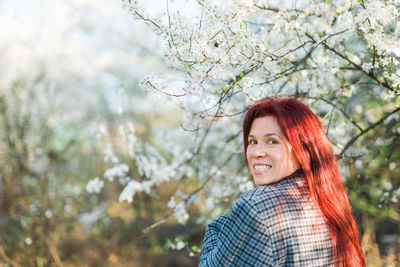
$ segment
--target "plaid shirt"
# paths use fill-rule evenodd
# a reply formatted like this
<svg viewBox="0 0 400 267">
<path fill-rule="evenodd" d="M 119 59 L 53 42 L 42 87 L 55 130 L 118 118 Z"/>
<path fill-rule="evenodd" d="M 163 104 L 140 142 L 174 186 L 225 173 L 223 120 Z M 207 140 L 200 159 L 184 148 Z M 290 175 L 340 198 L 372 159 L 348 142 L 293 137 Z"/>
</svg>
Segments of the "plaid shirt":
<svg viewBox="0 0 400 267">
<path fill-rule="evenodd" d="M 309 197 L 309 192 L 303 172 L 298 171 L 277 183 L 258 187 L 249 191 L 236 202 L 229 215 L 222 215 L 210 223 L 207 227 L 203 243 L 203 251 L 199 266 L 329 266 L 334 266 L 334 259 L 331 239 L 327 225 L 319 208 Z"/>
</svg>

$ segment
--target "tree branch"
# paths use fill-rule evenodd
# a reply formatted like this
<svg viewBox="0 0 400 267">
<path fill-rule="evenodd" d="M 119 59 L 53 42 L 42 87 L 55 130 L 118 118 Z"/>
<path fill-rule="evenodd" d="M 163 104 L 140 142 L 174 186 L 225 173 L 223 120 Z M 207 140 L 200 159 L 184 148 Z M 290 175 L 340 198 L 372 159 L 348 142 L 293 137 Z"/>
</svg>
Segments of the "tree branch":
<svg viewBox="0 0 400 267">
<path fill-rule="evenodd" d="M 368 127 L 360 133 L 359 134 L 355 136 L 347 142 L 341 152 L 338 156 L 339 159 L 342 158 L 345 152 L 346 151 L 350 148 L 352 144 L 356 142 L 356 140 L 369 131 L 380 124 L 387 118 L 393 114 L 400 111 L 400 107 L 399 107 L 394 110 L 390 112 L 383 116 L 380 120 L 373 124 Z"/>
<path fill-rule="evenodd" d="M 155 229 L 159 226 L 164 223 L 173 215 L 174 215 L 174 211 L 172 212 L 171 212 L 161 219 L 142 230 L 144 234 L 136 238 L 136 240 L 140 239 L 148 235 L 151 231 Z M 185 205 L 189 202 L 192 197 L 203 189 L 209 182 L 214 177 L 213 174 L 209 173 L 207 177 L 201 185 L 193 191 L 184 199 L 181 201 L 184 201 Z M 232 158 L 234 154 L 231 153 L 222 164 L 222 165 L 226 165 Z"/>
<path fill-rule="evenodd" d="M 339 52 L 335 49 L 331 47 L 327 44 L 324 41 L 323 45 L 325 48 L 331 51 L 354 66 L 360 71 L 362 72 L 374 80 L 380 85 L 383 86 L 391 91 L 396 92 L 394 93 L 399 93 L 399 90 L 397 90 L 389 85 L 386 81 L 382 81 L 376 77 L 376 75 L 372 72 L 367 72 L 363 70 L 361 66 L 350 59 L 345 55 Z"/>
<path fill-rule="evenodd" d="M 146 84 L 147 84 L 157 91 L 165 95 L 170 96 L 177 97 L 181 97 L 186 96 L 186 92 L 185 94 L 174 94 L 168 93 L 159 89 L 153 85 L 150 81 L 147 81 Z"/>
<path fill-rule="evenodd" d="M 146 18 L 141 14 L 136 11 L 134 11 L 134 15 L 135 14 L 144 21 L 148 21 L 149 22 L 155 26 L 161 31 L 163 31 L 163 29 L 156 23 L 152 20 L 148 18 Z"/>
<path fill-rule="evenodd" d="M 334 104 L 327 100 L 321 97 L 315 97 L 305 96 L 309 99 L 320 100 L 330 105 L 342 113 L 346 118 L 347 119 L 356 127 L 362 132 L 363 130 L 346 112 L 344 110 L 339 107 L 334 105 Z"/>
</svg>

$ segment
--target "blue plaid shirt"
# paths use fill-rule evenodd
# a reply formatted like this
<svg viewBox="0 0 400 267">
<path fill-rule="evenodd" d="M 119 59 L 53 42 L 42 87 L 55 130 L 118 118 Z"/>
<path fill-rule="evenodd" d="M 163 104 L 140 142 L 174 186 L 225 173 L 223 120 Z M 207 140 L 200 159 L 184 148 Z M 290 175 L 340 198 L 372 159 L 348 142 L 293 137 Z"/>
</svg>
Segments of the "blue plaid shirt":
<svg viewBox="0 0 400 267">
<path fill-rule="evenodd" d="M 239 199 L 233 207 L 228 215 L 222 215 L 210 223 L 207 227 L 203 243 L 203 251 L 199 266 L 329 266 L 334 266 L 334 259 L 331 239 L 327 225 L 319 208 L 309 197 L 309 192 L 303 172 L 300 170 L 277 183 L 259 187 L 251 190 Z"/>
</svg>

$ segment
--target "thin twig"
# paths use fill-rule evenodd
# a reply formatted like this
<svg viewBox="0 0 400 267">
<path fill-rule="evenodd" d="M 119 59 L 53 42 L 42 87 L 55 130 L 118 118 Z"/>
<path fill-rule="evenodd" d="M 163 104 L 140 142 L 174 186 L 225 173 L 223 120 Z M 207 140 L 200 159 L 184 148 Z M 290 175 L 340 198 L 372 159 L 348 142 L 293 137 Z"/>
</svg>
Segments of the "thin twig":
<svg viewBox="0 0 400 267">
<path fill-rule="evenodd" d="M 344 88 L 344 86 L 342 86 L 341 90 L 340 90 L 338 95 L 337 96 L 336 101 L 333 107 L 332 108 L 328 124 L 326 134 L 327 136 L 329 133 L 329 131 L 333 115 L 340 98 Z"/>
<path fill-rule="evenodd" d="M 369 131 L 380 124 L 387 118 L 393 114 L 400 111 L 400 107 L 399 107 L 394 110 L 390 112 L 385 115 L 378 121 L 374 123 L 362 131 L 357 135 L 347 142 L 341 152 L 338 156 L 340 158 L 342 158 L 346 150 L 347 151 L 349 149 L 352 144 L 356 142 L 356 140 Z"/>
<path fill-rule="evenodd" d="M 362 132 L 363 130 L 346 112 L 342 109 L 340 107 L 336 106 L 335 108 L 342 113 L 342 115 L 346 117 L 350 122 Z M 312 97 L 308 96 L 305 98 L 311 99 L 324 101 L 326 103 L 332 106 L 334 106 L 334 104 L 327 100 L 321 97 Z"/>
<path fill-rule="evenodd" d="M 174 212 L 171 212 L 158 221 L 147 227 L 141 232 L 145 233 L 134 240 L 141 239 L 149 234 L 150 232 L 151 231 L 155 229 L 159 226 L 164 223 L 173 215 L 174 215 Z M 214 174 L 213 173 L 209 173 L 207 177 L 201 185 L 193 191 L 183 200 L 186 205 L 189 201 L 190 201 L 193 196 L 203 189 L 214 176 Z M 232 152 L 226 159 L 223 163 L 223 165 L 225 165 L 230 161 L 234 154 Z"/>
<path fill-rule="evenodd" d="M 148 18 L 142 17 L 144 16 L 136 11 L 133 12 L 142 19 L 142 20 L 147 21 L 151 23 L 155 26 L 160 30 L 162 31 L 162 28 L 156 23 L 152 20 Z"/>
<path fill-rule="evenodd" d="M 157 88 L 149 81 L 147 81 L 146 84 L 148 84 L 150 86 L 154 89 L 161 93 L 169 96 L 180 97 L 186 96 L 186 92 L 185 94 L 174 94 L 168 93 Z"/>
<path fill-rule="evenodd" d="M 376 81 L 379 85 L 383 86 L 391 91 L 396 92 L 394 93 L 399 93 L 399 90 L 395 90 L 397 89 L 391 87 L 388 83 L 379 79 L 371 72 L 367 72 L 363 70 L 361 66 L 350 59 L 345 55 L 339 52 L 325 43 L 324 42 L 324 47 L 331 51 L 340 57 L 344 59 L 348 62 L 354 66 L 360 71 L 364 73 L 371 78 Z"/>
</svg>

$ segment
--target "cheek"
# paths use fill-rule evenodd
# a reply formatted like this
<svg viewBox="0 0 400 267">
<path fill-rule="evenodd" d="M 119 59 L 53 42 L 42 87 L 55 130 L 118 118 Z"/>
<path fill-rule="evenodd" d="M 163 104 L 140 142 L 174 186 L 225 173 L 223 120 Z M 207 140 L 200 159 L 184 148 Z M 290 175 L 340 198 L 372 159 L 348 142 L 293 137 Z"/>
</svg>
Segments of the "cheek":
<svg viewBox="0 0 400 267">
<path fill-rule="evenodd" d="M 280 150 L 279 153 L 276 153 L 276 159 L 281 162 L 282 162 L 282 165 L 285 166 L 290 165 L 290 163 L 292 160 L 291 154 L 289 149 L 287 148 Z"/>
<path fill-rule="evenodd" d="M 289 166 L 294 167 L 298 167 L 299 165 L 299 163 L 293 151 L 291 150 L 289 150 L 287 156 L 287 161 Z"/>
<path fill-rule="evenodd" d="M 288 158 L 287 159 L 287 154 L 284 148 L 279 148 L 281 149 L 275 149 L 270 151 L 270 154 L 271 158 L 275 158 L 273 159 L 278 163 L 284 163 Z"/>
<path fill-rule="evenodd" d="M 294 154 L 293 152 L 292 157 L 292 164 L 297 167 L 300 167 L 300 164 L 297 158 Z"/>
<path fill-rule="evenodd" d="M 247 162 L 249 162 L 251 157 L 251 149 L 248 147 L 246 151 L 246 156 Z"/>
</svg>

